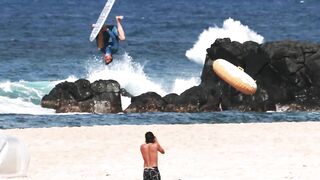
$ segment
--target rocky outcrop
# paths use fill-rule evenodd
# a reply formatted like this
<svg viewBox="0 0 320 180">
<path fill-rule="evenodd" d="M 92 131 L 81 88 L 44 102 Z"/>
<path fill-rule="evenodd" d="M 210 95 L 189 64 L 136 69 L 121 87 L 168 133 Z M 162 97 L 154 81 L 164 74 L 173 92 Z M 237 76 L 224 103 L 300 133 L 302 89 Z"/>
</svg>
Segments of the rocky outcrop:
<svg viewBox="0 0 320 180">
<path fill-rule="evenodd" d="M 119 83 L 113 80 L 101 80 L 91 83 L 87 80 L 81 79 L 74 82 L 63 82 L 58 84 L 53 88 L 49 94 L 44 96 L 41 101 L 41 105 L 42 107 L 55 109 L 57 113 L 74 112 L 102 113 L 117 113 L 122 111 L 121 102 L 121 91 Z"/>
<path fill-rule="evenodd" d="M 201 84 L 188 89 L 180 95 L 176 94 L 169 94 L 163 97 L 154 92 L 148 92 L 131 98 L 131 104 L 123 111 L 128 113 L 137 112 L 202 112 L 227 110 L 250 111 L 272 111 L 281 110 L 286 111 L 309 110 L 316 111 L 320 110 L 320 45 L 316 44 L 294 41 L 287 41 L 271 42 L 260 44 L 249 41 L 242 44 L 238 42 L 231 42 L 228 38 L 216 40 L 207 50 L 207 54 L 201 77 Z M 130 93 L 120 89 L 120 85 L 115 81 L 111 80 L 106 81 L 104 80 L 97 81 L 91 84 L 86 80 L 79 80 L 74 83 L 66 82 L 59 84 L 47 95 L 43 98 L 41 103 L 43 107 L 53 108 L 60 112 L 81 112 L 104 113 L 116 113 L 122 111 L 121 104 L 120 93 L 125 94 L 131 97 Z M 212 62 L 220 58 L 224 59 L 235 65 L 243 68 L 245 72 L 255 79 L 258 87 L 256 93 L 252 95 L 246 95 L 241 93 L 220 79 L 212 70 Z"/>
<path fill-rule="evenodd" d="M 238 42 L 231 42 L 228 38 L 216 40 L 207 50 L 207 54 L 201 77 L 201 84 L 187 90 L 180 95 L 174 94 L 170 94 L 162 98 L 166 102 L 163 108 L 157 108 L 163 111 L 182 112 L 198 112 L 227 110 L 252 111 L 271 111 L 282 110 L 286 111 L 307 110 L 320 110 L 320 45 L 295 41 L 290 41 L 268 42 L 261 45 L 250 41 L 242 44 Z M 220 58 L 224 59 L 235 65 L 243 68 L 245 72 L 255 79 L 258 87 L 257 92 L 252 95 L 246 95 L 239 92 L 223 81 L 212 71 L 212 61 Z M 148 103 L 143 105 L 148 108 Z M 144 111 L 149 111 L 145 107 Z"/>
<path fill-rule="evenodd" d="M 147 92 L 136 97 L 132 97 L 131 100 L 131 104 L 127 107 L 125 111 L 129 113 L 132 112 L 159 112 L 163 111 L 164 107 L 166 103 L 165 102 L 162 98 L 161 96 L 154 92 Z"/>
<path fill-rule="evenodd" d="M 218 39 L 207 51 L 208 54 L 201 78 L 202 80 L 201 85 L 212 91 L 216 91 L 221 96 L 221 106 L 225 109 L 229 109 L 248 111 L 261 111 L 276 110 L 280 107 L 284 107 L 288 110 L 296 110 L 319 109 L 320 81 L 319 77 L 320 59 L 320 45 L 294 41 L 287 41 L 271 42 L 260 45 L 253 42 L 246 42 L 242 44 L 235 42 L 231 42 L 230 39 Z M 253 96 L 248 96 L 238 92 L 222 81 L 213 73 L 211 68 L 212 60 L 222 58 L 227 60 L 237 66 L 241 66 L 245 72 L 255 79 L 258 87 L 257 91 Z"/>
</svg>

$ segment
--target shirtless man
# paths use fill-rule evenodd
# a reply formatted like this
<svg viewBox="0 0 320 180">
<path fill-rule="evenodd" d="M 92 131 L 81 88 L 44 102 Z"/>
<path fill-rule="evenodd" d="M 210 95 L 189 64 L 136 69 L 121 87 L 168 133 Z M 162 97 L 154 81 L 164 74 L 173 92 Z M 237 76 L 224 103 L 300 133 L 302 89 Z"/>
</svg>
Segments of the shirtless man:
<svg viewBox="0 0 320 180">
<path fill-rule="evenodd" d="M 144 165 L 143 180 L 161 180 L 160 173 L 158 169 L 158 151 L 163 154 L 165 153 L 164 149 L 161 147 L 156 138 L 152 132 L 147 132 L 145 135 L 146 143 L 141 145 L 140 148 L 141 153 L 144 161 Z"/>
</svg>

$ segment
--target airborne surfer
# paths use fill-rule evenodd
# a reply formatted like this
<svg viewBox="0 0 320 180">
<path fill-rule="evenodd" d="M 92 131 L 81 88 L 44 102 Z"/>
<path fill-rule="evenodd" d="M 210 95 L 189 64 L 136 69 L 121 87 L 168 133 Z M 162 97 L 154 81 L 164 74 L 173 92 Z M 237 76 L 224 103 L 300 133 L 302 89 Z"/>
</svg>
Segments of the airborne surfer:
<svg viewBox="0 0 320 180">
<path fill-rule="evenodd" d="M 96 41 L 98 49 L 104 54 L 104 60 L 106 64 L 107 65 L 112 62 L 113 58 L 113 54 L 117 52 L 119 47 L 119 41 L 124 41 L 125 39 L 125 33 L 121 24 L 121 20 L 123 19 L 123 16 L 116 16 L 116 25 L 103 25 L 97 37 L 96 36 Z M 95 25 L 96 24 L 91 25 L 94 27 Z"/>
</svg>

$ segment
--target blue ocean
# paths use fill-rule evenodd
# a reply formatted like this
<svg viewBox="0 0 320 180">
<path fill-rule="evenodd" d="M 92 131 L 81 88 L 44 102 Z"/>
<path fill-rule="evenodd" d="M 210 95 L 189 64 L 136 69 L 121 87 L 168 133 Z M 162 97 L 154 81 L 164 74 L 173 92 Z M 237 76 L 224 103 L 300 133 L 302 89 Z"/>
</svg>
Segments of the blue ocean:
<svg viewBox="0 0 320 180">
<path fill-rule="evenodd" d="M 91 24 L 95 23 L 107 0 L 100 0 L 90 1 L 84 0 L 0 0 L 0 129 L 17 128 L 106 125 L 133 124 L 184 124 L 207 123 L 237 123 L 260 122 L 299 121 L 320 121 L 320 112 L 270 112 L 262 113 L 229 111 L 204 113 L 164 113 L 102 114 L 57 114 L 51 109 L 45 109 L 40 106 L 41 98 L 51 90 L 56 84 L 66 81 L 74 81 L 80 78 L 85 78 L 92 82 L 101 79 L 113 79 L 119 82 L 121 86 L 135 96 L 150 91 L 156 92 L 162 96 L 173 92 L 179 94 L 193 86 L 199 85 L 201 73 L 207 49 L 218 38 L 228 37 L 235 41 L 244 42 L 249 40 L 261 43 L 282 40 L 299 40 L 309 42 L 320 43 L 320 1 L 316 0 L 223 0 L 149 0 L 116 0 L 107 20 L 108 25 L 115 23 L 115 15 L 124 15 L 122 23 L 126 34 L 126 41 L 120 43 L 120 50 L 114 57 L 113 63 L 107 66 L 103 62 L 102 55 L 97 49 L 95 42 L 90 42 Z M 130 98 L 122 97 L 122 105 L 124 110 L 130 103 Z"/>
</svg>

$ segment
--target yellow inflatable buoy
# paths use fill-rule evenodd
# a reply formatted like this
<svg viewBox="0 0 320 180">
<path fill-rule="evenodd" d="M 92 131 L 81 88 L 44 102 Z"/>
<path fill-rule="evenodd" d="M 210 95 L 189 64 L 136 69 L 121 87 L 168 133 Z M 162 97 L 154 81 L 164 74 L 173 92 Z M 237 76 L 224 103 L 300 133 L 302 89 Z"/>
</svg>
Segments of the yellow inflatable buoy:
<svg viewBox="0 0 320 180">
<path fill-rule="evenodd" d="M 223 59 L 218 59 L 213 62 L 213 69 L 216 74 L 223 80 L 230 85 L 239 91 L 247 95 L 251 95 L 255 93 L 257 88 L 257 84 L 256 83 L 249 75 L 244 72 L 242 68 L 240 69 L 231 63 Z"/>
</svg>

